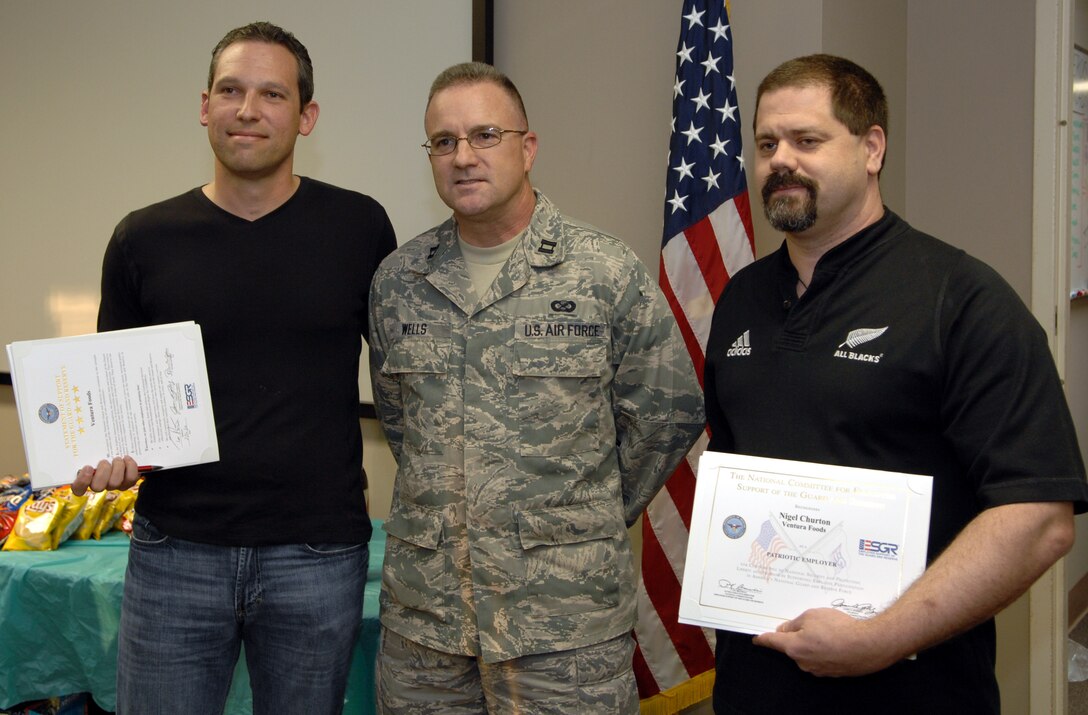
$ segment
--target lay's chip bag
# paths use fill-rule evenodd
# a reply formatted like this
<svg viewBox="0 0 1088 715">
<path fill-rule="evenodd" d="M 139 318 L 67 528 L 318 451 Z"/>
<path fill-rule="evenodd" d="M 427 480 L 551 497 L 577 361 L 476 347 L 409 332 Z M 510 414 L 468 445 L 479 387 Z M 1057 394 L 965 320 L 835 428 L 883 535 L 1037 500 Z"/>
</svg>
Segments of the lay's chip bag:
<svg viewBox="0 0 1088 715">
<path fill-rule="evenodd" d="M 35 493 L 21 507 L 10 534 L 3 545 L 3 550 L 54 550 L 74 532 L 81 522 L 83 508 L 87 499 L 86 495 L 80 497 L 73 495 L 69 486 L 41 490 Z"/>
</svg>

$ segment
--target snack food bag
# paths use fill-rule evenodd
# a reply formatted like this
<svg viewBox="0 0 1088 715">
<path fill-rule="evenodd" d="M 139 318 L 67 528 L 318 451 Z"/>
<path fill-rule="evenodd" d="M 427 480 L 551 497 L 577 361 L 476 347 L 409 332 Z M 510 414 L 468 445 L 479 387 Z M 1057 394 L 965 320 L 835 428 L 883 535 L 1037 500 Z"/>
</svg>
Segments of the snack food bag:
<svg viewBox="0 0 1088 715">
<path fill-rule="evenodd" d="M 55 526 L 59 512 L 63 510 L 64 505 L 50 495 L 39 498 L 32 496 L 24 502 L 19 511 L 12 529 L 3 546 L 3 550 L 47 550 L 52 548 L 52 531 Z"/>
<path fill-rule="evenodd" d="M 118 506 L 122 501 L 122 496 L 125 492 L 118 490 L 111 490 L 106 493 L 106 502 L 103 507 L 97 523 L 94 528 L 92 535 L 95 540 L 100 539 L 102 535 L 113 529 L 121 515 Z"/>
<path fill-rule="evenodd" d="M 3 550 L 54 550 L 78 528 L 87 496 L 74 496 L 69 486 L 63 486 L 41 490 L 33 494 L 21 507 L 11 531 L 3 545 Z"/>
<path fill-rule="evenodd" d="M 72 540 L 83 540 L 91 538 L 99 539 L 101 534 L 100 525 L 103 519 L 108 519 L 113 511 L 112 504 L 117 498 L 117 489 L 112 491 L 92 492 L 87 495 L 82 517 L 82 521 L 78 528 L 71 535 Z"/>
<path fill-rule="evenodd" d="M 64 503 L 64 509 L 58 520 L 53 536 L 52 548 L 55 549 L 72 535 L 81 524 L 86 503 L 88 499 L 88 495 L 77 496 L 72 493 L 71 487 L 66 485 L 54 488 L 53 496 Z"/>
<path fill-rule="evenodd" d="M 10 488 L 5 491 L 0 492 L 0 544 L 4 543 L 12 530 L 21 506 L 30 498 L 32 490 L 28 486 Z"/>
<path fill-rule="evenodd" d="M 132 530 L 132 522 L 135 512 L 135 505 L 138 495 L 138 491 L 144 479 L 140 479 L 133 487 L 120 493 L 119 497 L 114 507 L 118 518 L 113 527 L 131 536 Z"/>
</svg>

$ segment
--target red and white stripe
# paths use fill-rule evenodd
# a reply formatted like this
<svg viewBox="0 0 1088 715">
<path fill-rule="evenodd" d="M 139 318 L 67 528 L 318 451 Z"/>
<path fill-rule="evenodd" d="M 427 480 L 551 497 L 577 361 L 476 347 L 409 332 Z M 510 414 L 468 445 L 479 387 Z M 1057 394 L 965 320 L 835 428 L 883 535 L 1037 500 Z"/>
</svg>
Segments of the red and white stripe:
<svg viewBox="0 0 1088 715">
<path fill-rule="evenodd" d="M 714 631 L 678 623 L 678 611 L 695 485 L 697 458 L 705 450 L 708 439 L 705 432 L 643 515 L 642 573 L 637 591 L 639 620 L 635 631 L 639 646 L 634 660 L 642 699 L 666 690 L 714 668 Z M 702 385 L 705 352 L 714 306 L 731 275 L 755 259 L 750 208 L 747 191 L 722 204 L 709 216 L 668 241 L 661 252 L 660 285 L 671 305 Z"/>
</svg>

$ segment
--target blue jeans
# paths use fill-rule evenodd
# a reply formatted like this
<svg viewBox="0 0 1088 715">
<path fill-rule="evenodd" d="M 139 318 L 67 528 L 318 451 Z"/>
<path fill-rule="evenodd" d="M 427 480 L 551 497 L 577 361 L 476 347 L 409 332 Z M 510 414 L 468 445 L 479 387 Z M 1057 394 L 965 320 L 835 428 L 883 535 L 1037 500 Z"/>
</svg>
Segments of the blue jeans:
<svg viewBox="0 0 1088 715">
<path fill-rule="evenodd" d="M 253 547 L 224 547 L 190 542 L 163 535 L 146 518 L 136 515 L 125 581 L 118 647 L 117 711 L 119 715 L 222 714 L 240 649 L 243 642 L 253 694 L 254 714 L 341 713 L 354 644 L 360 627 L 369 552 L 366 544 L 299 544 Z"/>
</svg>

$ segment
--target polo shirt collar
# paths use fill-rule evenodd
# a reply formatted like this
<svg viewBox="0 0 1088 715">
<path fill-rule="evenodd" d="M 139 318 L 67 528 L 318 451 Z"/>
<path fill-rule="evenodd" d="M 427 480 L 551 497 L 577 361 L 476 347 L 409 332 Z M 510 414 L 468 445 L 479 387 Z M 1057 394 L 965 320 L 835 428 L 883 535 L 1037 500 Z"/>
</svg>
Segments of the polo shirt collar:
<svg viewBox="0 0 1088 715">
<path fill-rule="evenodd" d="M 885 206 L 883 216 L 825 253 L 816 264 L 811 281 L 805 294 L 831 281 L 846 270 L 859 259 L 892 238 L 893 234 L 892 227 L 902 224 L 902 220 L 893 212 Z M 784 240 L 778 252 L 778 283 L 784 301 L 796 301 L 796 288 L 799 275 L 789 258 L 790 257 Z"/>
</svg>

